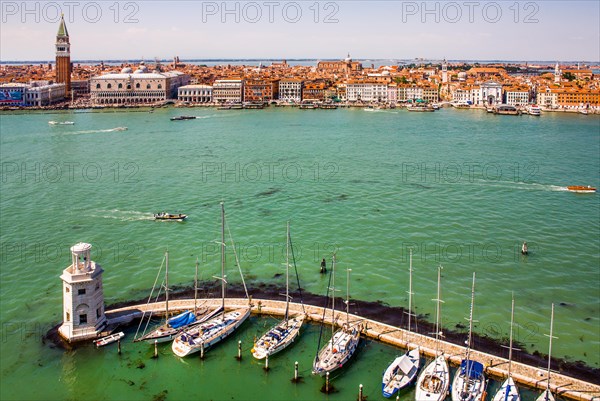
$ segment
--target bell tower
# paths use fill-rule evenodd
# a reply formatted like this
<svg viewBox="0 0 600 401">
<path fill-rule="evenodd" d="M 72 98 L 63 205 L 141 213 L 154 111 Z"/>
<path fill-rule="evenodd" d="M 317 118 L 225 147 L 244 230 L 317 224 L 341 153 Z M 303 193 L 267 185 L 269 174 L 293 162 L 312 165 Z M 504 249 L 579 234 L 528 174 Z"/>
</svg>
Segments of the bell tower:
<svg viewBox="0 0 600 401">
<path fill-rule="evenodd" d="M 71 91 L 71 72 L 70 49 L 70 45 L 69 36 L 64 19 L 64 15 L 61 15 L 60 23 L 56 38 L 56 83 L 65 83 L 66 89 L 65 96 L 69 98 Z"/>
<path fill-rule="evenodd" d="M 72 264 L 65 269 L 60 277 L 63 282 L 63 322 L 59 329 L 59 334 L 65 339 L 70 342 L 96 338 L 107 324 L 104 308 L 102 277 L 103 270 L 100 265 L 90 259 L 91 244 L 85 243 L 78 243 L 70 248 L 72 260 Z"/>
</svg>

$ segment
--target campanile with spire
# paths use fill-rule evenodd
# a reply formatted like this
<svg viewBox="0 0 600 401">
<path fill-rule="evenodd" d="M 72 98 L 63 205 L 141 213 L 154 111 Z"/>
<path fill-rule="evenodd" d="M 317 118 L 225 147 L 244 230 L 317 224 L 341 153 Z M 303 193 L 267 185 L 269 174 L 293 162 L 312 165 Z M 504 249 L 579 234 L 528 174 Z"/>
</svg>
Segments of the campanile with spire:
<svg viewBox="0 0 600 401">
<path fill-rule="evenodd" d="M 67 29 L 64 19 L 64 15 L 62 14 L 56 40 L 56 83 L 65 83 L 65 93 L 68 98 L 71 91 L 71 72 L 70 49 L 69 35 Z"/>
</svg>

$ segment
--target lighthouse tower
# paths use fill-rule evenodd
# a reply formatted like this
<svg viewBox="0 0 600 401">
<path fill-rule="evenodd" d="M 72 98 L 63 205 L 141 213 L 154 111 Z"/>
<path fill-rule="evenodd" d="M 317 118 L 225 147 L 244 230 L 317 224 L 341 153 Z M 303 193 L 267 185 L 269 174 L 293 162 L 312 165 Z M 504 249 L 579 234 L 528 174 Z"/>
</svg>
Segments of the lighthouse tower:
<svg viewBox="0 0 600 401">
<path fill-rule="evenodd" d="M 103 270 L 100 265 L 90 259 L 91 244 L 79 243 L 70 248 L 72 259 L 71 265 L 66 268 L 60 277 L 63 282 L 63 322 L 59 329 L 59 334 L 65 339 L 70 342 L 96 338 L 105 326 L 107 321 L 105 316 L 102 277 Z"/>
<path fill-rule="evenodd" d="M 71 72 L 70 49 L 70 41 L 69 34 L 67 30 L 63 15 L 61 18 L 59 27 L 56 38 L 56 83 L 65 83 L 65 92 L 67 98 L 70 95 L 71 89 Z"/>
</svg>

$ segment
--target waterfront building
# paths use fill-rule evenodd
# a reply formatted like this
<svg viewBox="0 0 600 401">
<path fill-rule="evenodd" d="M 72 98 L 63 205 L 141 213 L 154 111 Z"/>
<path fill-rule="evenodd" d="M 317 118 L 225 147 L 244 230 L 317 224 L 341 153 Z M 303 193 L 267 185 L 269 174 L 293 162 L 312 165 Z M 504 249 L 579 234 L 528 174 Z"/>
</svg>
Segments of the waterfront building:
<svg viewBox="0 0 600 401">
<path fill-rule="evenodd" d="M 34 80 L 28 87 L 25 93 L 25 106 L 35 106 L 39 107 L 52 105 L 52 104 L 64 101 L 67 94 L 65 83 L 50 83 L 46 81 L 35 82 Z"/>
<path fill-rule="evenodd" d="M 570 109 L 581 108 L 600 108 L 600 89 L 581 89 L 577 87 L 565 88 L 556 89 L 555 91 L 557 95 L 557 103 L 559 107 Z"/>
<path fill-rule="evenodd" d="M 558 108 L 558 94 L 556 89 L 546 88 L 543 90 L 539 90 L 537 94 L 537 104 L 542 107 L 549 109 L 554 109 Z"/>
<path fill-rule="evenodd" d="M 178 87 L 189 84 L 189 76 L 178 71 L 164 72 L 157 71 L 149 72 L 143 61 L 135 72 L 129 67 L 123 68 L 120 73 L 111 73 L 99 76 L 93 77 L 90 81 L 91 100 L 93 104 L 105 105 L 120 104 L 152 104 L 166 101 L 168 99 L 176 99 Z"/>
<path fill-rule="evenodd" d="M 505 99 L 504 103 L 510 105 L 515 106 L 519 106 L 528 105 L 530 96 L 530 91 L 528 87 L 524 86 L 513 86 L 505 88 Z"/>
<path fill-rule="evenodd" d="M 90 93 L 90 81 L 87 79 L 82 79 L 80 80 L 72 80 L 71 83 L 71 89 L 75 97 L 88 96 Z"/>
<path fill-rule="evenodd" d="M 92 244 L 78 243 L 70 248 L 72 263 L 65 269 L 60 277 L 63 282 L 63 321 L 58 331 L 63 338 L 70 342 L 96 338 L 103 330 L 107 322 L 105 314 L 102 280 L 103 269 L 99 264 L 91 260 L 90 255 Z"/>
<path fill-rule="evenodd" d="M 195 104 L 202 103 L 211 103 L 213 98 L 212 94 L 213 90 L 213 87 L 209 85 L 197 84 L 195 85 L 190 85 L 180 86 L 178 89 L 178 100 L 182 102 L 186 102 Z"/>
<path fill-rule="evenodd" d="M 439 101 L 439 91 L 437 85 L 431 85 L 429 86 L 424 86 L 422 89 L 422 99 L 428 102 L 434 103 Z"/>
<path fill-rule="evenodd" d="M 388 90 L 387 83 L 385 83 L 369 80 L 352 80 L 347 82 L 346 89 L 347 101 L 354 102 L 360 101 L 365 102 L 387 102 L 388 94 Z"/>
<path fill-rule="evenodd" d="M 472 90 L 471 86 L 465 85 L 461 85 L 453 88 L 451 92 L 451 98 L 453 103 L 458 103 L 462 104 L 473 103 L 472 96 Z"/>
<path fill-rule="evenodd" d="M 479 89 L 480 93 L 478 97 L 478 101 L 472 103 L 484 106 L 491 106 L 502 103 L 502 85 L 496 81 L 490 80 L 480 84 Z"/>
<path fill-rule="evenodd" d="M 25 99 L 27 90 L 29 85 L 22 83 L 8 83 L 0 85 L 0 106 L 26 106 Z"/>
<path fill-rule="evenodd" d="M 415 85 L 411 85 L 406 87 L 405 93 L 405 100 L 408 101 L 414 101 L 418 99 L 422 99 L 423 97 L 423 88 Z"/>
<path fill-rule="evenodd" d="M 389 103 L 394 104 L 398 101 L 398 85 L 393 82 L 387 85 L 387 98 Z"/>
<path fill-rule="evenodd" d="M 64 19 L 64 15 L 61 15 L 61 18 L 55 44 L 56 50 L 56 75 L 55 79 L 57 83 L 65 83 L 65 96 L 69 96 L 71 92 L 71 75 L 72 67 L 70 59 L 70 39 Z"/>
<path fill-rule="evenodd" d="M 220 103 L 241 103 L 243 98 L 243 91 L 244 81 L 240 79 L 219 79 L 214 82 L 213 87 L 213 101 Z"/>
<path fill-rule="evenodd" d="M 294 103 L 300 103 L 302 100 L 302 94 L 303 82 L 301 79 L 293 78 L 284 78 L 279 81 L 279 99 L 285 102 Z"/>
<path fill-rule="evenodd" d="M 325 83 L 321 81 L 315 82 L 309 82 L 305 84 L 302 90 L 302 97 L 303 101 L 305 100 L 318 101 L 323 101 L 325 97 Z"/>
<path fill-rule="evenodd" d="M 261 79 L 254 79 L 244 81 L 244 102 L 268 102 L 277 98 L 278 98 L 279 88 L 279 80 L 275 79 L 271 80 Z"/>
</svg>

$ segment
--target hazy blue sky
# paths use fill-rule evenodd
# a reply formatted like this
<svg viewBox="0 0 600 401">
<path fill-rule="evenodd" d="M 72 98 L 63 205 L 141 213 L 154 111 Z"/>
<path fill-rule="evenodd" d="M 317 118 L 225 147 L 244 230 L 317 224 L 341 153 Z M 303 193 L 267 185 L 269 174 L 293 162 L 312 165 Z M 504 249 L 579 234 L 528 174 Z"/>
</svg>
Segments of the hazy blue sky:
<svg viewBox="0 0 600 401">
<path fill-rule="evenodd" d="M 176 55 L 183 58 L 343 58 L 349 51 L 354 59 L 380 58 L 409 59 L 417 57 L 463 59 L 547 60 L 600 61 L 600 2 L 596 0 L 584 1 L 429 1 L 294 1 L 278 0 L 226 2 L 218 1 L 82 1 L 78 0 L 25 2 L 1 0 L 0 60 L 50 60 L 54 58 L 54 43 L 60 11 L 64 12 L 71 39 L 72 59 L 97 59 L 170 58 Z"/>
</svg>

